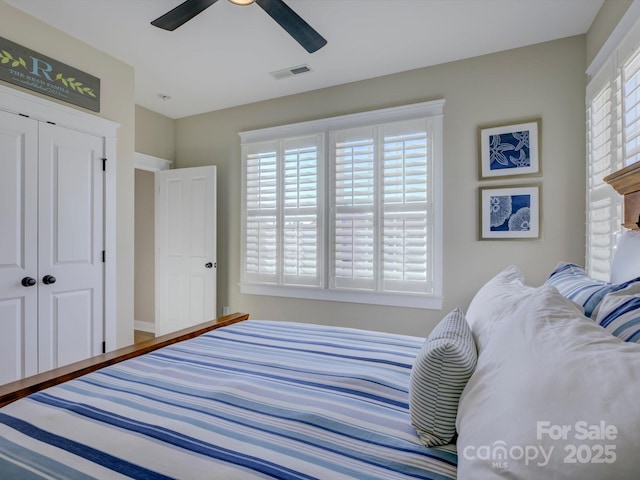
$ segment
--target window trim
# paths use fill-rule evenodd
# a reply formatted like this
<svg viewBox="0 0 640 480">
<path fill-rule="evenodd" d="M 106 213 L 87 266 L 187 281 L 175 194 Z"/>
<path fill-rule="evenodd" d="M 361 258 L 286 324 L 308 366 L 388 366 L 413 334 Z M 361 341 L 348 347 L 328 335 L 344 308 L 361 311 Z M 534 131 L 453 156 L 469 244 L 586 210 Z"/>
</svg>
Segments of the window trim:
<svg viewBox="0 0 640 480">
<path fill-rule="evenodd" d="M 592 170 L 594 161 L 593 154 L 593 138 L 592 111 L 593 103 L 605 88 L 610 88 L 611 107 L 610 112 L 610 148 L 612 159 L 610 163 L 617 170 L 629 164 L 626 148 L 626 127 L 623 109 L 625 104 L 624 79 L 624 69 L 631 57 L 640 55 L 640 2 L 633 2 L 589 66 L 586 71 L 589 78 L 586 89 L 585 103 L 587 116 L 586 131 L 586 209 L 585 261 L 587 270 L 590 275 L 607 281 L 610 273 L 610 263 L 614 254 L 618 237 L 622 231 L 620 225 L 622 221 L 622 197 L 603 181 L 595 184 Z M 608 245 L 600 246 L 600 251 L 608 249 L 608 267 L 603 261 L 604 257 L 595 255 L 592 240 L 593 224 L 591 220 L 593 213 L 591 200 L 598 196 L 602 199 L 607 198 L 611 201 L 610 211 L 614 212 L 607 219 L 612 226 L 607 233 L 609 240 Z"/>
<path fill-rule="evenodd" d="M 433 170 L 433 196 L 432 207 L 433 221 L 431 225 L 434 230 L 433 236 L 432 255 L 433 293 L 427 294 L 393 293 L 350 290 L 335 290 L 328 288 L 324 282 L 321 288 L 316 287 L 269 285 L 245 282 L 244 277 L 245 266 L 244 247 L 241 248 L 241 272 L 240 293 L 245 294 L 252 294 L 282 297 L 298 298 L 430 309 L 441 309 L 443 302 L 442 284 L 443 221 L 443 120 L 444 100 L 432 101 L 340 116 L 250 131 L 240 132 L 242 154 L 241 225 L 242 237 L 244 240 L 245 230 L 244 213 L 246 209 L 246 174 L 245 149 L 250 144 L 265 143 L 289 138 L 323 134 L 323 150 L 327 156 L 330 151 L 329 142 L 329 131 L 353 128 L 424 118 L 430 118 L 433 122 L 433 135 L 437 140 L 433 146 L 432 166 Z M 327 250 L 320 253 L 325 259 L 321 274 L 324 281 L 328 276 L 326 257 L 330 254 Z M 329 162 L 325 162 L 323 178 L 328 179 Z M 323 216 L 330 217 L 329 212 L 325 208 Z M 329 233 L 327 228 L 324 233 L 325 238 Z"/>
</svg>

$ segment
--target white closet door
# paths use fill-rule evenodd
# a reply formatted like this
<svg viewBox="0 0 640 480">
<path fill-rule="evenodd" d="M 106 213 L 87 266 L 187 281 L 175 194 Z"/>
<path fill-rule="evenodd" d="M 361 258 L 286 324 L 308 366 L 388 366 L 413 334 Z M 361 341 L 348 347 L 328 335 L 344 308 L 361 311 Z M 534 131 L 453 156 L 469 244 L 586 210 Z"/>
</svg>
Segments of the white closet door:
<svg viewBox="0 0 640 480">
<path fill-rule="evenodd" d="M 37 143 L 38 121 L 0 111 L 0 385 L 37 373 L 37 309 L 38 285 L 22 286 L 22 279 L 38 280 L 37 265 Z"/>
<path fill-rule="evenodd" d="M 216 318 L 216 166 L 207 166 L 163 171 L 156 173 L 157 194 L 156 199 L 156 299 L 155 334 L 160 335 Z"/>
<path fill-rule="evenodd" d="M 103 223 L 103 184 L 102 159 L 104 155 L 104 139 L 69 130 L 50 124 L 41 124 L 39 135 L 39 271 L 39 370 L 43 371 L 65 365 L 101 353 L 103 337 L 103 289 L 104 267 L 102 256 L 104 242 Z"/>
</svg>

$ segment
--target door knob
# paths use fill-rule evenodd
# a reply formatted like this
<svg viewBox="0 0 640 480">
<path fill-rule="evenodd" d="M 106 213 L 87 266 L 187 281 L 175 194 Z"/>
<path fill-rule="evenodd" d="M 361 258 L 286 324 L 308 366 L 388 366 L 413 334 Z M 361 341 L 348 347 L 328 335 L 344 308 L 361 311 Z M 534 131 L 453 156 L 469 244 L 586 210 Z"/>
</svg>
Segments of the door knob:
<svg viewBox="0 0 640 480">
<path fill-rule="evenodd" d="M 25 287 L 30 287 L 36 285 L 37 281 L 34 278 L 30 277 L 24 277 L 21 282 L 21 284 Z"/>
<path fill-rule="evenodd" d="M 213 267 L 213 264 L 210 262 L 209 262 L 205 264 L 205 268 L 209 268 L 209 269 Z"/>
<path fill-rule="evenodd" d="M 54 276 L 50 275 L 45 275 L 42 280 L 44 284 L 48 285 L 56 282 L 56 278 Z"/>
</svg>

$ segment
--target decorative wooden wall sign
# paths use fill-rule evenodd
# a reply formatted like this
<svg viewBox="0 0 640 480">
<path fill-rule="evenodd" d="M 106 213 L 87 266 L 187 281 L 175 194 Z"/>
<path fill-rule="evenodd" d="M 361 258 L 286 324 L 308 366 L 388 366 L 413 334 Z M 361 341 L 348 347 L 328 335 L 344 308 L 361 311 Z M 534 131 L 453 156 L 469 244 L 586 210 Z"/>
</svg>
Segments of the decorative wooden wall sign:
<svg viewBox="0 0 640 480">
<path fill-rule="evenodd" d="M 46 56 L 0 37 L 0 80 L 5 81 L 96 112 L 100 112 L 100 79 Z"/>
</svg>

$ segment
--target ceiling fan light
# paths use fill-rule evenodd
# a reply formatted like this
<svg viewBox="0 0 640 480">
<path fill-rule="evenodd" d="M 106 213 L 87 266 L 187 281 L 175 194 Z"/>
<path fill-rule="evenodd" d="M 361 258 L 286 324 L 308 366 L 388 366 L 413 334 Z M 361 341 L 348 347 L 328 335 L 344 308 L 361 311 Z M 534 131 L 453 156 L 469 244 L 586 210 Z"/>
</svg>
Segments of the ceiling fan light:
<svg viewBox="0 0 640 480">
<path fill-rule="evenodd" d="M 245 6 L 254 3 L 255 0 L 228 0 L 233 4 Z"/>
</svg>

